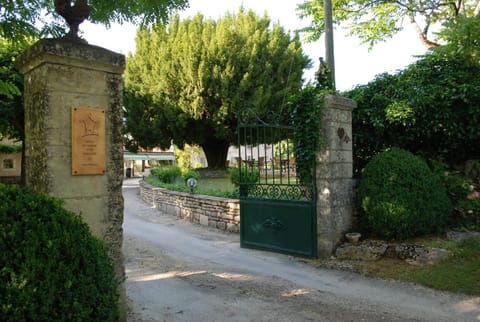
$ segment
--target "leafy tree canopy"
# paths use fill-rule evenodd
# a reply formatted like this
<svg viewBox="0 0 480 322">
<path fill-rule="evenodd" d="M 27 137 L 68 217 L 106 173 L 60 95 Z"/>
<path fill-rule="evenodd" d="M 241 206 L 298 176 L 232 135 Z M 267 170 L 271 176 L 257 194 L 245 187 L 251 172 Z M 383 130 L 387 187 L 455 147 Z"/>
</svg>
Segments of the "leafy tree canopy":
<svg viewBox="0 0 480 322">
<path fill-rule="evenodd" d="M 458 55 L 447 55 L 442 52 L 432 52 L 396 75 L 385 74 L 380 75 L 373 81 L 343 94 L 357 100 L 358 106 L 353 113 L 354 147 L 354 165 L 357 172 L 377 153 L 389 147 L 400 147 L 427 158 L 441 159 L 452 165 L 471 159 L 480 159 L 480 147 L 477 143 L 480 139 L 480 93 L 478 89 L 480 85 L 480 64 L 468 62 Z"/>
<path fill-rule="evenodd" d="M 480 65 L 480 17 L 472 17 L 470 18 L 461 18 L 454 21 L 450 21 L 444 25 L 446 26 L 439 34 L 439 38 L 445 42 L 445 44 L 434 49 L 439 54 L 452 57 L 455 56 L 466 61 L 467 64 L 476 64 Z"/>
<path fill-rule="evenodd" d="M 7 0 L 2 2 L 0 9 L 0 38 L 13 39 L 20 41 L 25 38 L 32 37 L 43 37 L 52 35 L 57 37 L 65 33 L 65 24 L 63 20 L 55 11 L 55 4 L 56 0 L 45 0 L 27 1 Z M 165 22 L 170 17 L 174 10 L 186 8 L 189 0 L 138 0 L 134 1 L 126 0 L 107 1 L 103 0 L 89 0 L 88 3 L 91 8 L 89 20 L 94 23 L 99 23 L 108 26 L 113 22 L 123 23 L 124 22 L 130 22 L 148 25 L 160 21 Z"/>
<path fill-rule="evenodd" d="M 333 16 L 333 24 L 338 25 L 346 23 L 346 28 L 350 34 L 359 37 L 362 42 L 372 46 L 391 37 L 403 29 L 403 24 L 405 20 L 410 22 L 414 27 L 422 43 L 428 48 L 438 47 L 437 41 L 433 36 L 430 28 L 434 25 L 454 21 L 458 18 L 464 18 L 475 17 L 480 20 L 480 0 L 441 1 L 431 0 L 399 0 L 395 1 L 361 0 L 346 1 L 342 0 L 332 0 Z M 318 40 L 325 30 L 324 0 L 306 0 L 301 4 L 297 6 L 299 17 L 312 19 L 311 25 L 301 30 L 308 34 L 311 41 Z"/>
<path fill-rule="evenodd" d="M 173 139 L 176 145 L 197 144 L 203 147 L 210 167 L 224 167 L 228 145 L 236 143 L 237 112 L 243 107 L 254 107 L 260 115 L 269 111 L 280 111 L 286 98 L 300 89 L 302 84 L 302 70 L 310 65 L 310 60 L 304 55 L 297 34 L 293 37 L 277 24 L 271 25 L 268 15 L 260 17 L 241 8 L 236 15 L 229 13 L 217 21 L 206 19 L 200 14 L 182 21 L 176 16 L 168 26 L 156 25 L 150 29 L 145 28 L 137 34 L 135 54 L 127 59 L 125 82 L 126 129 L 133 137 L 130 148 L 159 146 L 168 147 Z"/>
<path fill-rule="evenodd" d="M 22 94 L 23 90 L 23 77 L 15 66 L 15 58 L 22 50 L 24 46 L 12 44 L 10 41 L 2 41 L 0 38 L 0 116 L 0 134 L 22 140 L 24 131 L 23 108 L 23 98 Z"/>
</svg>

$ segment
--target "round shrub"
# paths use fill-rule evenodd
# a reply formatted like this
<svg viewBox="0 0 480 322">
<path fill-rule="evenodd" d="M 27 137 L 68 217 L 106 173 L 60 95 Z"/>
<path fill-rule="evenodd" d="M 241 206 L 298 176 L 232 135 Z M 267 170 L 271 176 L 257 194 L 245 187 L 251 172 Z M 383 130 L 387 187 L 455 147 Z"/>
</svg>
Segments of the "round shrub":
<svg viewBox="0 0 480 322">
<path fill-rule="evenodd" d="M 0 184 L 0 315 L 2 321 L 119 321 L 119 298 L 117 290 L 119 284 L 115 276 L 113 264 L 109 258 L 104 243 L 91 234 L 88 226 L 78 217 L 63 208 L 60 200 L 22 188 Z"/>
<path fill-rule="evenodd" d="M 420 158 L 407 151 L 397 148 L 392 148 L 373 157 L 364 169 L 359 187 L 359 197 L 365 216 L 365 224 L 367 229 L 376 236 L 384 238 L 396 238 L 403 239 L 441 231 L 445 226 L 452 207 L 438 176 L 432 173 L 425 162 Z"/>
</svg>

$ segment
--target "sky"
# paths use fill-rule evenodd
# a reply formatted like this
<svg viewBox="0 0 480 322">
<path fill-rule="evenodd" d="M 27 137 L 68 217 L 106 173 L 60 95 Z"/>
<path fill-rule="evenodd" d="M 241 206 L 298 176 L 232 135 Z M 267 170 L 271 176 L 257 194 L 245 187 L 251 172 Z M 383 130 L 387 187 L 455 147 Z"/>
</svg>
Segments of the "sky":
<svg viewBox="0 0 480 322">
<path fill-rule="evenodd" d="M 415 56 L 424 54 L 426 50 L 421 44 L 411 26 L 405 21 L 405 30 L 396 36 L 383 43 L 378 44 L 370 52 L 367 45 L 361 45 L 359 39 L 345 36 L 346 32 L 340 28 L 335 29 L 334 35 L 336 80 L 337 90 L 343 91 L 348 90 L 357 85 L 365 84 L 374 79 L 375 75 L 385 72 L 393 73 L 415 61 Z M 247 9 L 251 9 L 261 16 L 266 12 L 273 22 L 278 22 L 287 30 L 293 31 L 308 25 L 309 21 L 298 18 L 295 11 L 297 4 L 302 3 L 302 0 L 189 0 L 190 6 L 187 10 L 180 12 L 181 17 L 193 16 L 200 11 L 206 17 L 218 19 L 228 12 L 237 12 L 241 5 Z M 106 48 L 113 51 L 125 54 L 135 51 L 135 39 L 136 27 L 130 24 L 120 25 L 113 25 L 109 30 L 102 26 L 85 22 L 79 27 L 88 43 Z M 325 57 L 324 38 L 314 43 L 308 43 L 302 41 L 305 54 L 310 57 L 314 65 L 310 70 L 305 71 L 304 76 L 306 80 L 311 80 L 318 68 L 319 57 Z"/>
</svg>

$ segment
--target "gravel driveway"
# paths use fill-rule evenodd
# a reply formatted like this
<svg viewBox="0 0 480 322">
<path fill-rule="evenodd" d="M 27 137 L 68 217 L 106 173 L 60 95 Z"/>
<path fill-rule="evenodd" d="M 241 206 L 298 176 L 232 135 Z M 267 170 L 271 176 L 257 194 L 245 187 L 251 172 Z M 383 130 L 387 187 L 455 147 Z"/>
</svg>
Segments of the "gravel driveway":
<svg viewBox="0 0 480 322">
<path fill-rule="evenodd" d="M 124 250 L 127 279 L 126 287 L 130 308 L 129 321 L 290 321 L 480 321 L 480 298 L 455 295 L 397 282 L 365 278 L 354 273 L 314 268 L 299 260 L 290 256 L 239 248 L 239 235 L 225 233 L 208 228 L 191 224 L 162 213 L 146 204 L 138 196 L 138 179 L 129 179 L 124 182 L 125 213 L 124 226 Z"/>
</svg>

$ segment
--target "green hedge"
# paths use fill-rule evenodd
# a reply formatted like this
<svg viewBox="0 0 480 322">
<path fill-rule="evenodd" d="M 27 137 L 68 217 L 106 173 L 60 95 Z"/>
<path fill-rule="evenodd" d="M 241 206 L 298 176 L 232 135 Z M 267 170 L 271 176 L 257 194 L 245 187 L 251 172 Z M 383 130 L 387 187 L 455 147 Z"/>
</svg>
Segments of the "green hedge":
<svg viewBox="0 0 480 322">
<path fill-rule="evenodd" d="M 0 184 L 0 321 L 119 321 L 119 297 L 117 292 L 118 282 L 115 276 L 113 264 L 109 258 L 104 243 L 92 236 L 88 226 L 72 213 L 62 208 L 62 202 L 46 195 L 36 193 L 28 189 Z"/>
<path fill-rule="evenodd" d="M 158 178 L 160 182 L 167 183 L 174 183 L 176 179 L 181 177 L 181 169 L 177 166 L 163 166 L 161 167 L 156 167 L 151 170 L 151 175 L 152 175 Z"/>
<path fill-rule="evenodd" d="M 440 231 L 446 226 L 452 207 L 438 176 L 431 172 L 426 163 L 420 158 L 404 150 L 397 148 L 392 149 L 378 154 L 372 158 L 363 171 L 359 187 L 359 197 L 364 214 L 366 228 L 376 236 L 384 238 L 407 238 Z"/>
<path fill-rule="evenodd" d="M 254 184 L 258 182 L 260 177 L 260 172 L 258 169 L 254 168 L 243 168 L 241 172 L 241 182 L 244 183 L 250 184 Z M 235 187 L 239 187 L 240 183 L 240 169 L 235 167 L 232 167 L 228 169 L 229 173 L 229 176 L 230 180 Z"/>
<path fill-rule="evenodd" d="M 22 151 L 22 145 L 10 145 L 0 144 L 0 152 L 5 153 L 17 153 Z"/>
</svg>

